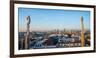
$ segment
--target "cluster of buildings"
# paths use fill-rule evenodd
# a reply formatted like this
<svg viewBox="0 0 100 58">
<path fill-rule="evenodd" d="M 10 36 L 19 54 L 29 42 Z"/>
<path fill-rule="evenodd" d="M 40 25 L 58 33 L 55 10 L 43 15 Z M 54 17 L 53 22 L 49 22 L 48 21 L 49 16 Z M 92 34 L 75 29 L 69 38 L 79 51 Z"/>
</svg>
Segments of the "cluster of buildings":
<svg viewBox="0 0 100 58">
<path fill-rule="evenodd" d="M 63 33 L 58 32 L 60 33 L 56 32 L 52 33 L 54 32 L 49 33 L 51 32 L 37 32 L 33 31 L 35 32 L 30 32 L 29 40 L 30 38 L 29 43 L 29 49 L 35 49 L 50 48 L 59 48 L 74 47 L 81 47 L 81 34 L 80 36 L 81 32 L 82 31 L 76 31 L 70 32 L 72 33 L 66 32 L 65 34 Z M 25 39 L 24 40 L 25 36 L 24 34 L 26 34 L 26 32 L 20 32 L 19 37 L 19 49 L 26 49 L 24 47 L 25 41 L 24 43 Z M 89 38 L 90 40 L 90 38 L 87 36 L 91 34 L 88 33 L 83 34 L 85 35 L 85 39 L 87 39 Z M 85 46 L 88 45 L 86 46 L 90 46 L 90 41 L 86 42 L 86 40 L 85 40 L 86 44 L 87 45 L 83 45 Z"/>
<path fill-rule="evenodd" d="M 42 31 L 37 31 L 29 32 L 30 18 L 28 15 L 27 20 L 28 20 L 27 25 L 27 31 L 25 32 L 19 32 L 19 42 L 18 46 L 19 44 L 19 49 L 35 49 L 50 48 L 60 48 L 75 47 L 79 47 L 90 46 L 90 31 L 84 31 L 83 18 L 81 18 L 81 28 L 83 29 L 79 30 L 75 30 L 67 31 L 65 29 L 61 31 L 61 30 L 50 31 L 40 32 Z"/>
</svg>

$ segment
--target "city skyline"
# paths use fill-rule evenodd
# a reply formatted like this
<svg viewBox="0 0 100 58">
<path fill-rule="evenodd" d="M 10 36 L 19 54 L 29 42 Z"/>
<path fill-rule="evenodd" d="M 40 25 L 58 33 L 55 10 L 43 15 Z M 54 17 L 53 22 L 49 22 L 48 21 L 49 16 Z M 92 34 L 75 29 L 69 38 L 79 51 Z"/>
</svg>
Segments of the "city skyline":
<svg viewBox="0 0 100 58">
<path fill-rule="evenodd" d="M 58 30 L 69 29 L 67 30 L 71 29 L 75 29 L 75 30 L 79 29 L 80 31 L 80 17 L 83 16 L 85 29 L 90 29 L 90 11 L 86 11 L 74 10 L 65 10 L 51 9 L 46 9 L 32 8 L 20 8 L 18 9 L 18 13 L 19 19 L 18 17 L 19 21 L 19 32 L 24 31 L 26 31 L 25 18 L 28 16 L 30 16 L 31 20 L 30 29 L 30 31 L 36 30 L 34 31 L 38 30 L 36 31 L 41 30 L 41 31 L 46 30 L 44 31 L 48 30 L 51 30 L 60 29 Z"/>
</svg>

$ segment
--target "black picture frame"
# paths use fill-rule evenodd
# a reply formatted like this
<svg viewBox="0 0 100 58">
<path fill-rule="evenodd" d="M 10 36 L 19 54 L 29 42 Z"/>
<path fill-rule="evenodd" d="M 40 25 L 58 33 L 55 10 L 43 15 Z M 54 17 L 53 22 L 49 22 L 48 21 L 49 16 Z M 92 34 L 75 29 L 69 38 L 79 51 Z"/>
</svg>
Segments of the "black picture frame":
<svg viewBox="0 0 100 58">
<path fill-rule="evenodd" d="M 96 6 L 94 5 L 88 5 L 74 4 L 70 4 L 56 3 L 42 2 L 26 1 L 10 1 L 10 56 L 11 58 L 18 57 L 24 57 L 35 56 L 39 56 L 52 55 L 66 54 L 72 54 L 83 53 L 87 53 L 96 52 Z M 88 8 L 92 8 L 93 10 L 93 14 L 94 18 L 93 16 L 94 23 L 93 21 L 94 25 L 94 28 L 93 26 L 94 30 L 94 36 L 93 37 L 94 41 L 93 39 L 94 43 L 93 46 L 94 44 L 93 50 L 77 51 L 73 51 L 65 52 L 58 52 L 46 53 L 42 53 L 32 54 L 34 53 L 26 54 L 17 54 L 19 55 L 15 54 L 14 55 L 15 51 L 14 48 L 15 50 L 14 43 L 14 39 L 15 41 L 14 34 L 15 31 L 14 28 L 15 30 L 14 26 L 15 28 L 14 24 L 14 20 L 15 16 L 14 18 L 15 13 L 14 10 L 15 6 L 14 5 L 17 4 L 21 4 L 34 5 L 42 5 L 51 6 L 55 6 L 68 7 L 77 7 Z"/>
</svg>

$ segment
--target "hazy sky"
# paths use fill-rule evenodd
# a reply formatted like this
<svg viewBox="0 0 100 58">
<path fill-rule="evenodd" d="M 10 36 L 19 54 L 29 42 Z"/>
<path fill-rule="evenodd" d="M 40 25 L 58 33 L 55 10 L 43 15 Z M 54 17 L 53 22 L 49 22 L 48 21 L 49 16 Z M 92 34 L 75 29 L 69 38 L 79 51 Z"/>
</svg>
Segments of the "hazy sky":
<svg viewBox="0 0 100 58">
<path fill-rule="evenodd" d="M 66 29 L 80 29 L 80 17 L 83 16 L 84 20 L 85 29 L 89 29 L 90 27 L 90 11 L 86 11 L 72 10 L 65 10 L 51 9 L 46 9 L 32 8 L 18 8 L 19 22 L 19 31 L 25 31 L 26 30 L 26 26 L 25 23 L 26 25 L 25 20 L 26 22 L 25 18 L 28 16 L 32 17 L 31 18 L 30 30 L 32 31 L 33 30 L 50 30 L 57 29 L 61 29 L 61 30 L 65 28 Z"/>
</svg>

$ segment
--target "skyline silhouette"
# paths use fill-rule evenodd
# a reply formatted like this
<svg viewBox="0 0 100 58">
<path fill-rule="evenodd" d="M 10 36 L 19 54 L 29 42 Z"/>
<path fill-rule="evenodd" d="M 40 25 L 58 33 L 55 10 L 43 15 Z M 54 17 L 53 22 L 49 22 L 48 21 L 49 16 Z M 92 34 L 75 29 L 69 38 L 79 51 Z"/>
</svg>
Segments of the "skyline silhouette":
<svg viewBox="0 0 100 58">
<path fill-rule="evenodd" d="M 30 16 L 31 20 L 30 29 L 32 32 L 33 30 L 37 31 L 35 30 L 39 31 L 38 30 L 42 31 L 45 30 L 43 31 L 49 30 L 53 30 L 57 29 L 62 30 L 64 29 L 71 30 L 71 29 L 80 30 L 80 17 L 83 16 L 85 29 L 90 29 L 90 11 L 86 11 L 74 10 L 65 10 L 51 9 L 46 9 L 32 8 L 20 8 L 18 9 L 18 13 L 19 19 L 18 17 L 19 21 L 19 32 L 24 31 L 26 31 L 26 27 L 25 20 L 26 16 Z"/>
</svg>

